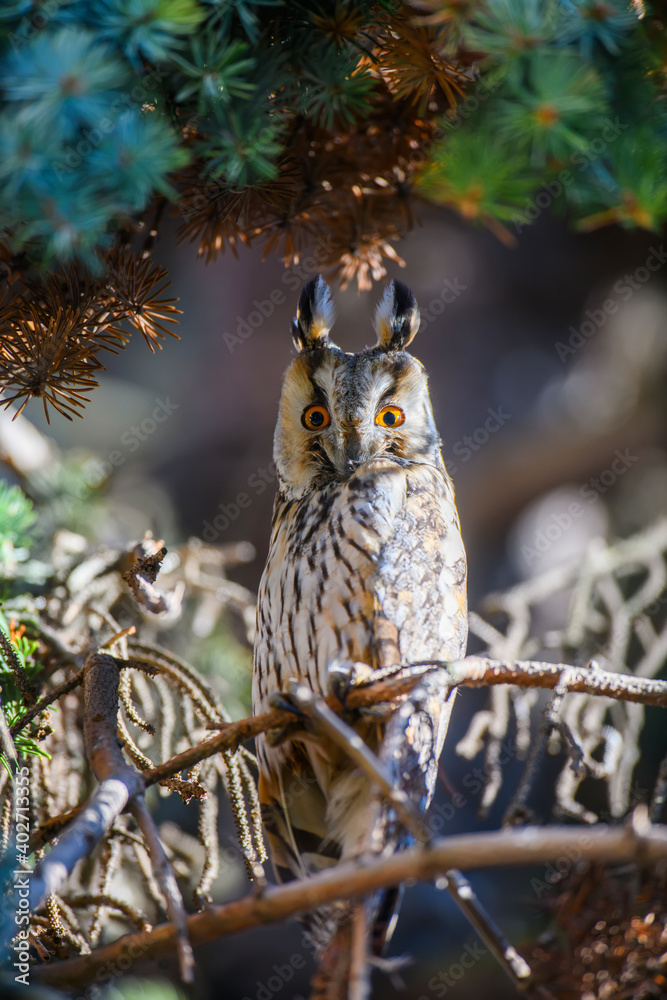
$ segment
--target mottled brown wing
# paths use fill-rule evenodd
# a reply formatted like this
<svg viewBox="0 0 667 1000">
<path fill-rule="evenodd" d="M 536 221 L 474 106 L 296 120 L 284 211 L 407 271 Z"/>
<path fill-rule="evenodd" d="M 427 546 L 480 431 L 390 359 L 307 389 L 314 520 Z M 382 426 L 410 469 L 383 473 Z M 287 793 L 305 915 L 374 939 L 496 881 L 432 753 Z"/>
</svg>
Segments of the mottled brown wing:
<svg viewBox="0 0 667 1000">
<path fill-rule="evenodd" d="M 406 500 L 394 519 L 392 534 L 383 547 L 377 571 L 378 616 L 395 628 L 402 663 L 432 659 L 458 659 L 464 651 L 467 637 L 466 560 L 451 483 L 439 469 L 429 465 L 414 465 L 407 470 Z"/>
<path fill-rule="evenodd" d="M 438 469 L 427 465 L 410 467 L 407 476 L 406 502 L 396 516 L 392 538 L 384 546 L 378 568 L 378 587 L 377 629 L 386 635 L 393 629 L 401 663 L 416 663 L 426 660 L 455 660 L 464 655 L 467 637 L 466 562 L 451 482 Z M 444 673 L 435 672 L 427 676 L 386 726 L 381 755 L 394 774 L 394 779 L 424 811 L 430 803 L 435 786 L 439 760 L 455 696 L 448 689 Z"/>
</svg>

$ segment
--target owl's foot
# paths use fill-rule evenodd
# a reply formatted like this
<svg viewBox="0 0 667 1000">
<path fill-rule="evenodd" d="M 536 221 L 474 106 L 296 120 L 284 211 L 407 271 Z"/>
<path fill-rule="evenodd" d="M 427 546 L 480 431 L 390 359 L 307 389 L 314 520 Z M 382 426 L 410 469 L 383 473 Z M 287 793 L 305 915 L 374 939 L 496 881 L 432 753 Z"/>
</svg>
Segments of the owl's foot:
<svg viewBox="0 0 667 1000">
<path fill-rule="evenodd" d="M 358 733 L 330 708 L 324 700 L 296 679 L 292 679 L 289 683 L 290 693 L 313 727 L 325 735 L 345 752 L 354 763 L 370 778 L 371 782 L 379 788 L 382 794 L 392 805 L 400 820 L 419 842 L 427 844 L 430 840 L 430 834 L 418 809 L 403 789 L 394 786 L 392 777 L 384 763 L 376 756 Z"/>
<path fill-rule="evenodd" d="M 266 731 L 266 740 L 271 747 L 276 747 L 287 741 L 303 731 L 305 716 L 289 692 L 276 692 L 269 697 L 269 704 L 273 709 L 290 713 L 298 717 L 295 720 Z"/>
<path fill-rule="evenodd" d="M 303 712 L 297 704 L 291 693 L 284 691 L 272 693 L 268 699 L 272 709 L 289 712 L 303 719 L 305 717 Z"/>
<path fill-rule="evenodd" d="M 330 693 L 337 698 L 343 708 L 347 708 L 347 699 L 351 690 L 360 683 L 360 674 L 359 667 L 365 667 L 367 672 L 370 668 L 363 664 L 358 664 L 350 660 L 340 661 L 336 660 L 328 667 L 328 680 Z"/>
<path fill-rule="evenodd" d="M 399 665 L 376 670 L 364 662 L 345 660 L 334 660 L 328 668 L 328 677 L 330 693 L 336 697 L 343 707 L 347 709 L 347 699 L 352 689 L 371 685 L 379 681 L 392 677 L 401 672 L 404 668 Z"/>
</svg>

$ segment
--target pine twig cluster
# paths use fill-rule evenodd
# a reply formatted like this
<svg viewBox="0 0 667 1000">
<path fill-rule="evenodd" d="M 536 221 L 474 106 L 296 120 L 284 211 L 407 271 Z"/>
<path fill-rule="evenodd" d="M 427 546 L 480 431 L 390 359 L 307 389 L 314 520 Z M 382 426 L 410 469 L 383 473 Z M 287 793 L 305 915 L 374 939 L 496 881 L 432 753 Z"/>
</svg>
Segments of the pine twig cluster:
<svg viewBox="0 0 667 1000">
<path fill-rule="evenodd" d="M 87 396 L 98 383 L 95 375 L 104 367 L 98 354 L 104 351 L 116 352 L 125 347 L 131 337 L 128 327 L 139 331 L 153 352 L 166 335 L 176 336 L 172 328 L 179 312 L 173 299 L 164 296 L 169 284 L 166 270 L 125 246 L 108 254 L 101 277 L 82 274 L 70 265 L 61 271 L 15 283 L 10 287 L 0 308 L 0 322 L 4 331 L 0 343 L 0 377 L 6 389 L 4 404 L 19 403 L 18 414 L 32 398 L 41 398 L 48 422 L 50 406 L 68 419 L 80 414 Z"/>
<path fill-rule="evenodd" d="M 115 325 L 125 316 L 155 347 L 167 310 L 162 302 L 144 301 L 141 323 L 131 279 L 111 274 L 118 249 L 142 240 L 141 256 L 119 258 L 141 284 L 162 285 L 164 277 L 146 266 L 168 202 L 181 217 L 180 234 L 206 259 L 253 244 L 293 265 L 315 247 L 320 269 L 363 289 L 385 275 L 388 262 L 402 264 L 395 244 L 412 225 L 417 204 L 425 199 L 446 205 L 510 242 L 543 210 L 544 198 L 567 209 L 585 229 L 612 223 L 656 229 L 666 219 L 664 126 L 664 34 L 660 12 L 647 12 L 642 4 L 508 0 L 471 3 L 336 0 L 333 4 L 178 0 L 146 0 L 127 6 L 79 0 L 65 4 L 11 4 L 0 18 L 0 264 L 9 295 L 0 319 L 8 343 L 0 375 L 9 397 L 24 400 L 35 396 L 69 416 L 80 411 L 100 369 L 102 348 L 126 346 Z M 94 302 L 79 290 L 92 282 L 106 289 Z M 63 292 L 64 268 L 77 277 Z"/>
</svg>

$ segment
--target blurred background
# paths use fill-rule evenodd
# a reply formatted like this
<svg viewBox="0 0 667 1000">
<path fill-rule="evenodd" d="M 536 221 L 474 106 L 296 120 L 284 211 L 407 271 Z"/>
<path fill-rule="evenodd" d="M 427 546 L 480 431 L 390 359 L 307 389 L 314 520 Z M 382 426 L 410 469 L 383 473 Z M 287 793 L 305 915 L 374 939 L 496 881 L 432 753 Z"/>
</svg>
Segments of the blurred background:
<svg viewBox="0 0 667 1000">
<path fill-rule="evenodd" d="M 469 604 L 475 610 L 485 594 L 529 577 L 577 553 L 595 536 L 626 536 L 667 510 L 667 256 L 656 234 L 613 228 L 578 236 L 544 211 L 510 249 L 485 230 L 472 228 L 444 210 L 424 206 L 420 223 L 398 248 L 407 266 L 390 265 L 390 274 L 411 286 L 422 310 L 422 329 L 411 349 L 426 367 L 445 460 L 454 480 L 469 564 Z M 179 337 L 154 356 L 137 340 L 118 357 L 112 357 L 83 421 L 68 422 L 55 415 L 48 429 L 34 402 L 25 412 L 49 437 L 90 463 L 91 481 L 109 496 L 115 519 L 104 530 L 123 539 L 139 537 L 148 527 L 169 546 L 191 534 L 219 544 L 248 539 L 257 556 L 234 572 L 235 578 L 253 591 L 257 587 L 268 543 L 275 479 L 272 466 L 272 436 L 283 371 L 291 358 L 290 324 L 302 284 L 319 271 L 312 257 L 286 272 L 279 262 L 249 251 L 204 265 L 190 245 L 177 245 L 174 224 L 163 229 L 154 257 L 169 270 L 182 310 Z M 442 891 L 421 885 L 408 888 L 391 953 L 413 958 L 398 974 L 407 987 L 402 996 L 423 1000 L 437 997 L 514 996 L 490 956 Z M 220 940 L 198 951 L 197 998 L 229 997 L 234 1000 L 306 997 L 313 966 L 297 922 Z M 481 691 L 460 694 L 443 759 L 443 781 L 433 809 L 451 833 L 497 827 L 520 766 L 508 756 L 506 788 L 484 822 L 477 819 L 480 788 L 479 761 L 467 761 L 448 751 L 465 732 L 472 713 L 484 703 Z M 470 878 L 488 908 L 517 946 L 547 917 L 531 881 L 535 871 L 479 872 Z M 383 283 L 368 293 L 333 288 L 338 317 L 332 336 L 343 349 L 354 351 L 374 342 L 371 320 Z M 238 898 L 248 891 L 229 812 L 222 811 L 220 836 L 223 858 L 215 900 Z M 224 665 L 235 714 L 249 714 L 250 653 L 240 632 L 230 624 L 234 669 Z M 162 820 L 188 824 L 187 814 L 172 798 L 161 801 Z M 397 995 L 390 976 L 377 973 L 374 997 L 381 1000 Z"/>
</svg>

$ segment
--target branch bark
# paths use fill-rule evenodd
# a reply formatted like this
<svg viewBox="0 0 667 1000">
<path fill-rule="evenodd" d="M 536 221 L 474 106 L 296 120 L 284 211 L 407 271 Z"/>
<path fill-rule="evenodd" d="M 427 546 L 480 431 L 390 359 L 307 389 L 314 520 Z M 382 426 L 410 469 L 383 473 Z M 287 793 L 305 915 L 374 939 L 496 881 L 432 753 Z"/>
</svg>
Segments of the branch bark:
<svg viewBox="0 0 667 1000">
<path fill-rule="evenodd" d="M 554 688 L 562 681 L 567 692 L 585 693 L 667 708 L 667 682 L 589 668 L 535 661 L 499 661 L 480 656 L 471 656 L 453 663 L 436 661 L 416 666 L 411 674 L 351 689 L 346 701 L 346 708 L 353 709 L 368 707 L 383 702 L 392 703 L 409 693 L 422 677 L 423 669 L 446 669 L 452 680 L 452 686 L 476 687 L 512 684 L 522 687 Z M 219 734 L 142 773 L 141 777 L 146 787 L 168 779 L 221 751 L 233 752 L 245 741 L 273 728 L 279 728 L 293 721 L 295 717 L 286 710 L 273 710 L 264 714 L 229 723 L 221 723 Z M 36 830 L 32 846 L 43 846 L 61 831 L 64 825 L 81 814 L 81 806 L 59 817 L 54 817 Z M 341 705 L 334 696 L 325 700 L 331 709 L 340 713 Z M 67 684 L 77 681 L 75 675 Z M 49 702 L 55 699 L 45 696 Z"/>
<path fill-rule="evenodd" d="M 108 831 L 116 818 L 123 810 L 132 796 L 143 793 L 145 787 L 140 774 L 124 759 L 116 733 L 118 710 L 118 681 L 121 669 L 112 657 L 102 654 L 93 654 L 86 662 L 84 669 L 84 739 L 88 761 L 100 784 L 93 796 L 64 832 L 60 840 L 34 872 L 30 880 L 30 908 L 33 913 L 51 893 L 58 891 L 80 859 L 90 854 Z"/>
<path fill-rule="evenodd" d="M 410 880 L 432 880 L 455 866 L 464 870 L 545 863 L 562 856 L 576 857 L 602 863 L 625 861 L 652 863 L 667 857 L 667 830 L 650 826 L 644 808 L 636 810 L 633 823 L 620 827 L 609 828 L 605 825 L 582 828 L 567 826 L 528 827 L 442 838 L 423 848 L 401 851 L 387 858 L 362 859 L 355 863 L 340 864 L 313 877 L 265 889 L 263 893 L 250 895 L 239 901 L 211 907 L 188 918 L 189 937 L 194 946 L 264 924 L 278 922 L 310 909 L 341 899 L 357 899 L 378 889 Z M 153 960 L 174 951 L 178 934 L 171 924 L 164 924 L 149 932 L 131 934 L 86 956 L 34 968 L 36 980 L 57 986 L 80 987 L 92 981 L 104 982 L 115 975 L 114 969 L 127 969 L 139 961 Z"/>
<path fill-rule="evenodd" d="M 453 687 L 478 687 L 510 684 L 525 687 L 554 689 L 561 681 L 566 692 L 584 693 L 667 708 L 667 682 L 611 672 L 591 667 L 587 668 L 537 661 L 499 661 L 480 656 L 471 656 L 457 662 L 433 661 L 404 668 L 415 671 L 408 675 L 350 689 L 345 708 L 358 709 L 384 702 L 392 703 L 409 693 L 424 675 L 418 668 L 447 670 Z M 264 714 L 230 723 L 221 723 L 218 735 L 143 773 L 143 778 L 147 785 L 162 781 L 221 751 L 235 751 L 242 742 L 270 729 L 283 727 L 295 719 L 287 710 L 273 710 Z M 328 697 L 325 703 L 340 714 L 342 708 L 337 698 Z"/>
<path fill-rule="evenodd" d="M 119 688 L 121 664 L 110 655 L 98 652 L 89 657 L 84 667 L 84 740 L 88 762 L 100 785 L 88 803 L 65 831 L 59 842 L 36 869 L 30 880 L 30 909 L 34 912 L 49 895 L 60 888 L 80 859 L 89 855 L 128 803 L 144 835 L 159 882 L 164 891 L 168 914 L 174 926 L 182 978 L 190 983 L 195 975 L 192 948 L 187 936 L 186 915 L 179 889 L 144 800 L 145 786 L 141 773 L 125 760 L 118 734 Z"/>
</svg>

